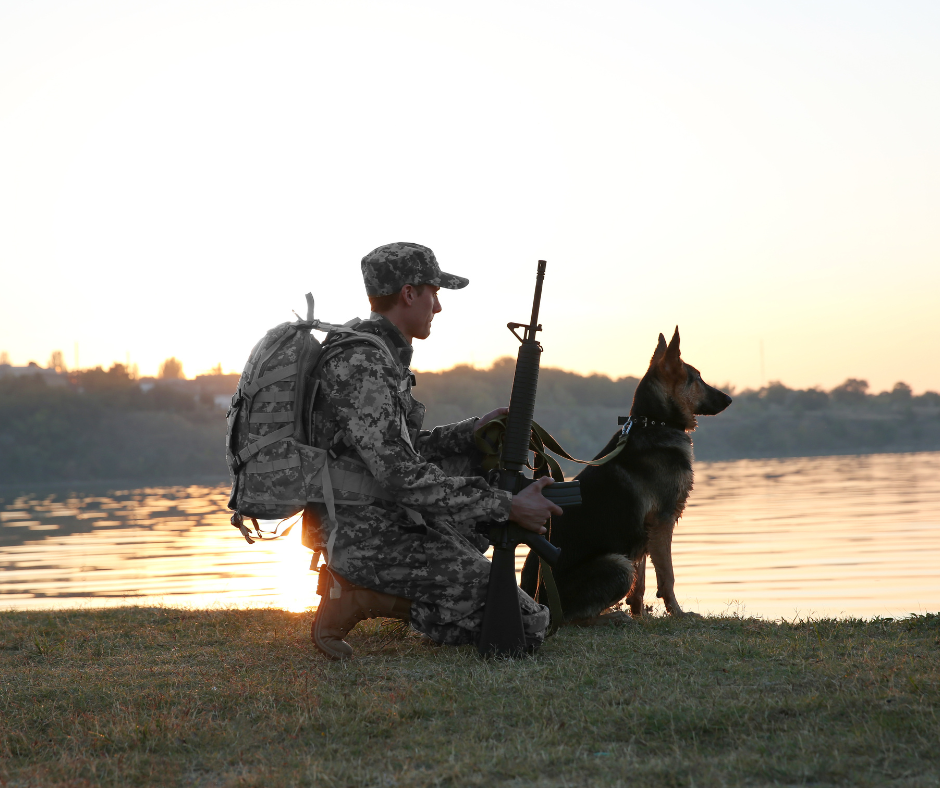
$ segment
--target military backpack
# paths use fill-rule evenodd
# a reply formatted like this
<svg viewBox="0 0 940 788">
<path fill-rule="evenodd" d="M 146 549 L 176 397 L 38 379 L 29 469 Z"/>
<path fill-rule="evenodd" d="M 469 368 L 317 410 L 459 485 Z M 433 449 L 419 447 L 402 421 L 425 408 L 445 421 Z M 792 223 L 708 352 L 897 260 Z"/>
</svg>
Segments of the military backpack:
<svg viewBox="0 0 940 788">
<path fill-rule="evenodd" d="M 313 319 L 313 296 L 307 293 L 307 318 L 275 326 L 255 345 L 241 375 L 227 415 L 226 457 L 233 485 L 228 507 L 234 512 L 230 520 L 249 543 L 265 537 L 257 520 L 283 520 L 299 514 L 309 502 L 324 502 L 331 520 L 335 522 L 335 504 L 367 504 L 376 498 L 390 497 L 364 469 L 333 462 L 328 450 L 310 445 L 313 417 L 319 383 L 318 373 L 324 363 L 352 343 L 370 343 L 389 355 L 387 346 L 378 336 L 354 330 L 358 317 L 340 326 Z M 311 330 L 328 332 L 323 344 L 312 335 Z M 245 523 L 246 519 L 253 524 L 254 534 Z"/>
</svg>

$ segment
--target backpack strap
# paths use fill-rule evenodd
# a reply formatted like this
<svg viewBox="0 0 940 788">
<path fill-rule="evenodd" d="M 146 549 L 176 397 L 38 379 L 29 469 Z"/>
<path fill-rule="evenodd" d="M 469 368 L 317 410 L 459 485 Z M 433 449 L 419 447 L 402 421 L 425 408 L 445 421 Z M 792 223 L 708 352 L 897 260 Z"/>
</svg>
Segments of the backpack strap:
<svg viewBox="0 0 940 788">
<path fill-rule="evenodd" d="M 267 403 L 290 402 L 296 400 L 296 392 L 293 390 L 289 391 L 258 392 L 252 399 L 254 403 Z"/>
<path fill-rule="evenodd" d="M 252 411 L 249 416 L 249 423 L 255 424 L 258 423 L 278 423 L 293 422 L 294 418 L 294 410 L 269 413 L 256 413 Z"/>
<path fill-rule="evenodd" d="M 331 564 L 334 544 L 338 531 L 335 505 L 345 503 L 342 499 L 344 493 L 361 495 L 388 501 L 395 500 L 364 467 L 362 472 L 336 468 L 328 458 L 320 470 L 320 478 L 322 493 L 321 501 L 327 510 L 327 519 L 333 525 L 325 547 L 327 567 Z M 315 401 L 319 388 L 321 371 L 324 365 L 339 355 L 349 346 L 363 342 L 374 346 L 396 367 L 401 366 L 395 360 L 387 344 L 375 335 L 357 331 L 351 327 L 361 322 L 357 318 L 342 326 L 333 326 L 321 347 L 321 352 L 311 373 L 314 381 L 308 416 L 311 421 L 315 408 Z M 335 493 L 341 497 L 338 501 Z"/>
<path fill-rule="evenodd" d="M 360 341 L 371 344 L 381 351 L 391 362 L 396 367 L 400 367 L 401 363 L 394 358 L 386 342 L 375 334 L 357 331 L 348 325 L 337 328 L 330 332 L 323 344 L 324 351 L 319 362 L 320 366 L 335 357 L 341 350 Z"/>
<path fill-rule="evenodd" d="M 287 459 L 276 460 L 269 462 L 263 462 L 251 461 L 247 463 L 246 472 L 250 474 L 259 474 L 277 471 L 301 466 L 300 456 L 295 454 Z"/>
<path fill-rule="evenodd" d="M 263 448 L 277 441 L 292 435 L 294 429 L 293 422 L 260 438 L 256 442 L 250 443 L 238 453 L 237 458 L 239 469 L 243 466 Z"/>
<path fill-rule="evenodd" d="M 257 394 L 260 389 L 298 373 L 298 364 L 295 363 L 284 367 L 281 367 L 266 373 L 252 383 L 245 387 L 242 393 L 244 397 L 250 400 Z"/>
<path fill-rule="evenodd" d="M 386 501 L 395 501 L 394 497 L 364 468 L 360 471 L 341 469 L 331 465 L 329 472 L 334 492 L 368 496 Z"/>
<path fill-rule="evenodd" d="M 375 346 L 396 368 L 401 365 L 395 361 L 387 344 L 381 339 L 373 334 L 357 331 L 349 326 L 362 322 L 357 318 L 342 326 L 333 326 L 323 343 L 318 358 L 309 376 L 314 380 L 312 394 L 304 400 L 309 403 L 306 418 L 306 425 L 309 431 L 313 422 L 316 409 L 316 398 L 320 385 L 320 374 L 324 366 L 338 356 L 348 347 L 359 342 L 364 342 Z"/>
</svg>

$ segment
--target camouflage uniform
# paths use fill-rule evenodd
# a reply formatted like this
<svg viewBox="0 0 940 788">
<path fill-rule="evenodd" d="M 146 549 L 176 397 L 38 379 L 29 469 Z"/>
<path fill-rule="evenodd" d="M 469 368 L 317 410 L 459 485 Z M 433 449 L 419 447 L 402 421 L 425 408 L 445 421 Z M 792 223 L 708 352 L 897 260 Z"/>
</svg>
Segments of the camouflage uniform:
<svg viewBox="0 0 940 788">
<path fill-rule="evenodd" d="M 426 407 L 411 395 L 415 379 L 409 367 L 413 349 L 394 324 L 375 312 L 355 329 L 372 333 L 385 341 L 389 354 L 366 342 L 346 347 L 341 354 L 327 362 L 321 371 L 312 441 L 319 448 L 331 448 L 341 457 L 359 460 L 394 499 L 356 506 L 338 505 L 336 533 L 331 553 L 331 567 L 353 583 L 412 600 L 412 627 L 441 643 L 455 645 L 475 643 L 479 637 L 490 567 L 484 555 L 488 540 L 475 530 L 478 523 L 508 520 L 512 494 L 490 486 L 482 476 L 473 475 L 475 418 L 429 430 L 421 429 Z M 391 270 L 408 283 L 428 283 L 455 289 L 468 281 L 439 271 L 431 250 L 411 244 L 395 244 L 380 248 L 363 259 L 363 273 L 370 296 L 400 291 L 401 284 L 383 282 L 380 274 Z M 535 645 L 541 642 L 548 624 L 548 610 L 519 590 L 527 639 Z M 320 503 L 315 507 L 321 523 L 327 524 L 326 508 Z M 323 527 L 314 541 L 324 544 L 327 536 Z M 414 268 L 414 256 L 423 257 Z"/>
</svg>

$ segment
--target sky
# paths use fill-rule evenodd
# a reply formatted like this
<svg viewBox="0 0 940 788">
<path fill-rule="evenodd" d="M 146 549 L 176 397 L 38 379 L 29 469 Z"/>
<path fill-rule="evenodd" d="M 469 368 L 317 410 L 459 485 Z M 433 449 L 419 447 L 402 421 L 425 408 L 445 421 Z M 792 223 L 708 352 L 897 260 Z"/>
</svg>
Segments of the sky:
<svg viewBox="0 0 940 788">
<path fill-rule="evenodd" d="M 929 2 L 519 2 L 288 2 L 277 0 L 154 2 L 7 0 L 0 2 L 0 346 L 17 366 L 61 350 L 70 368 L 131 362 L 146 376 L 173 354 L 191 377 L 219 364 L 240 371 L 252 346 L 268 328 L 304 312 L 304 293 L 314 292 L 317 317 L 338 323 L 368 313 L 358 262 L 366 251 L 394 240 L 430 245 L 444 270 L 471 278 L 468 289 L 445 293 L 430 338 L 416 347 L 415 368 L 436 371 L 462 362 L 484 367 L 518 347 L 504 324 L 529 319 L 537 259 L 548 260 L 541 312 L 543 365 L 616 377 L 644 372 L 659 335 L 680 326 L 683 354 L 711 383 L 753 388 L 777 379 L 792 387 L 833 387 L 849 377 L 865 378 L 877 392 L 903 379 L 917 391 L 940 389 L 936 349 L 940 335 L 940 5 Z"/>
</svg>

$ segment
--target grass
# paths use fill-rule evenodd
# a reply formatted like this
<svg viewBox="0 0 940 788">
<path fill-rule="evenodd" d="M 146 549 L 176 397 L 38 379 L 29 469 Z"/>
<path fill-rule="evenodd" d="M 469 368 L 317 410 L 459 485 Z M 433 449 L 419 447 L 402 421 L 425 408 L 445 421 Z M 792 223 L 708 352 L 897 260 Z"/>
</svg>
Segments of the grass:
<svg viewBox="0 0 940 788">
<path fill-rule="evenodd" d="M 392 622 L 368 622 L 350 636 L 359 658 L 348 664 L 328 663 L 309 644 L 310 615 L 271 610 L 187 610 L 131 607 L 101 610 L 0 613 L 0 786 L 96 785 L 309 786 L 878 785 L 940 785 L 940 613 L 893 621 L 825 620 L 779 623 L 733 617 L 677 620 L 655 618 L 618 630 L 563 630 L 532 660 L 483 662 L 472 649 L 443 649 Z"/>
</svg>

